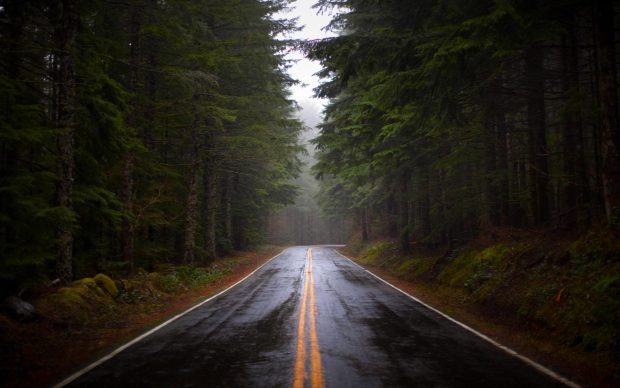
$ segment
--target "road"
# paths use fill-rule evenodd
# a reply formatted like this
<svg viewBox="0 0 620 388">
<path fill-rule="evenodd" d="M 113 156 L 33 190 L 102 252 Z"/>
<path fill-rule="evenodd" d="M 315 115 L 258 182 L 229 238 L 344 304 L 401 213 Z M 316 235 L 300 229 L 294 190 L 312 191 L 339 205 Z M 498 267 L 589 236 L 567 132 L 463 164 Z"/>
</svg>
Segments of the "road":
<svg viewBox="0 0 620 388">
<path fill-rule="evenodd" d="M 541 387 L 565 386 L 559 382 L 391 287 L 328 247 L 293 247 L 270 261 L 247 280 L 153 333 L 69 383 L 69 386 L 224 387 Z"/>
</svg>

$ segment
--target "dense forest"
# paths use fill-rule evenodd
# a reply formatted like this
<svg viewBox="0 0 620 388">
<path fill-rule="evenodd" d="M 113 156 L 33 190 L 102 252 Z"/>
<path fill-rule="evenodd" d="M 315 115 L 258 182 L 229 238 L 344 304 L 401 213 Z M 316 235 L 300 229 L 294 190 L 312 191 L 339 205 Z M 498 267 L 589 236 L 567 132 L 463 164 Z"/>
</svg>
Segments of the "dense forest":
<svg viewBox="0 0 620 388">
<path fill-rule="evenodd" d="M 299 193 L 294 203 L 271 213 L 267 220 L 267 240 L 272 243 L 283 245 L 345 244 L 349 241 L 352 235 L 353 221 L 350 217 L 344 217 L 329 215 L 321 208 L 319 201 L 320 182 L 314 178 L 312 168 L 317 162 L 312 141 L 318 134 L 317 126 L 321 117 L 318 106 L 314 109 L 302 106 L 300 118 L 308 128 L 300 137 L 301 144 L 306 148 L 306 152 L 301 154 L 302 167 L 298 177 L 294 181 Z"/>
<path fill-rule="evenodd" d="M 157 262 L 203 263 L 230 250 L 261 242 L 268 211 L 293 202 L 297 191 L 292 180 L 300 170 L 298 135 L 303 126 L 295 116 L 295 107 L 287 89 L 294 81 L 286 74 L 285 48 L 291 44 L 280 35 L 295 28 L 294 21 L 273 17 L 289 2 L 284 0 L 117 1 L 111 0 L 4 0 L 0 2 L 0 277 L 1 294 L 13 293 L 26 286 L 55 279 L 65 281 L 111 268 L 148 268 Z"/>
<path fill-rule="evenodd" d="M 339 36 L 305 43 L 304 48 L 310 58 L 321 61 L 323 82 L 316 90 L 318 96 L 330 99 L 316 144 L 319 161 L 314 170 L 322 180 L 320 199 L 327 213 L 333 216 L 355 216 L 363 240 L 379 236 L 390 236 L 399 240 L 404 251 L 418 243 L 432 246 L 457 244 L 498 228 L 549 228 L 580 232 L 592 226 L 620 226 L 620 127 L 618 109 L 617 2 L 609 0 L 505 1 L 483 0 L 456 1 L 354 0 L 340 1 L 320 0 L 315 7 L 322 11 L 337 10 L 330 27 Z"/>
</svg>

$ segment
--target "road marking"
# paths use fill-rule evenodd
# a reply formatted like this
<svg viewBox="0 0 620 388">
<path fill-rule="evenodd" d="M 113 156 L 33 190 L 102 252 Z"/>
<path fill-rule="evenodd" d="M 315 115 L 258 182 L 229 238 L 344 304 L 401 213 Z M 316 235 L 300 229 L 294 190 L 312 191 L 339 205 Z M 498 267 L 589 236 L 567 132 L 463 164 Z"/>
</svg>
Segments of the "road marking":
<svg viewBox="0 0 620 388">
<path fill-rule="evenodd" d="M 304 287 L 301 304 L 297 335 L 297 345 L 296 358 L 294 372 L 293 388 L 303 388 L 305 379 L 305 362 L 306 344 L 305 340 L 306 334 L 306 314 L 309 313 L 310 347 L 310 353 L 311 369 L 310 382 L 312 388 L 323 388 L 324 384 L 317 333 L 316 332 L 316 319 L 315 314 L 316 310 L 314 296 L 314 287 L 312 265 L 312 250 L 310 247 L 307 252 L 306 259 L 304 282 Z"/>
<path fill-rule="evenodd" d="M 514 350 L 506 346 L 501 344 L 485 335 L 429 305 L 399 288 L 385 280 L 358 264 L 348 257 L 333 249 L 338 254 L 377 279 L 405 295 L 414 301 L 438 314 L 479 337 L 514 357 L 519 359 L 530 366 L 542 373 L 572 388 L 581 388 L 578 384 L 541 365 L 527 357 L 520 354 Z"/>
<path fill-rule="evenodd" d="M 310 329 L 311 349 L 312 387 L 320 388 L 324 387 L 323 375 L 317 334 L 316 329 L 316 320 L 315 316 L 316 312 L 316 308 L 314 296 L 314 285 L 312 265 L 313 255 L 311 247 L 308 251 L 310 266 Z"/>
<path fill-rule="evenodd" d="M 224 290 L 209 298 L 195 305 L 181 313 L 173 317 L 129 342 L 121 346 L 100 359 L 92 363 L 75 373 L 53 386 L 53 388 L 58 388 L 63 387 L 77 379 L 120 353 L 140 341 L 157 331 L 183 316 L 222 295 L 227 292 L 253 275 L 263 267 L 273 260 L 282 255 L 289 248 L 287 248 L 270 259 L 245 277 Z"/>
<path fill-rule="evenodd" d="M 308 271 L 308 264 L 309 260 L 307 256 L 304 280 L 304 287 L 302 297 L 297 334 L 297 347 L 294 379 L 293 388 L 303 388 L 304 384 L 305 370 L 305 322 L 306 310 L 308 295 L 309 280 Z"/>
</svg>

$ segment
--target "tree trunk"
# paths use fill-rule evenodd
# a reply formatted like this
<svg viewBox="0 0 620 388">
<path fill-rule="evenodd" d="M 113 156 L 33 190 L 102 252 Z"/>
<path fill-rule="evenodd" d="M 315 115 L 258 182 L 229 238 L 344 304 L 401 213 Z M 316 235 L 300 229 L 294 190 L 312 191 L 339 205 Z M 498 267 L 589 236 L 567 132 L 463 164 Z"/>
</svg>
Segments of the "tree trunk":
<svg viewBox="0 0 620 388">
<path fill-rule="evenodd" d="M 129 63 L 128 86 L 129 92 L 133 94 L 131 108 L 127 116 L 127 126 L 135 132 L 139 114 L 137 106 L 137 100 L 135 97 L 138 87 L 138 73 L 140 58 L 140 49 L 141 41 L 140 36 L 141 22 L 143 10 L 141 5 L 134 5 L 131 11 L 129 23 L 130 38 L 129 47 Z M 129 217 L 133 217 L 134 207 L 133 199 L 134 195 L 134 180 L 135 160 L 136 156 L 134 150 L 129 150 L 125 156 L 122 187 L 120 198 Z M 130 264 L 130 267 L 133 271 L 134 241 L 134 232 L 135 226 L 133 218 L 123 221 L 121 232 L 121 251 L 122 259 Z"/>
<path fill-rule="evenodd" d="M 362 235 L 362 241 L 369 241 L 369 233 L 368 222 L 367 217 L 368 219 L 367 209 L 365 206 L 364 208 L 360 210 L 360 220 Z"/>
<path fill-rule="evenodd" d="M 224 236 L 226 240 L 232 243 L 233 236 L 232 225 L 232 204 L 233 182 L 233 178 L 232 173 L 228 172 L 225 177 L 224 189 L 224 193 L 223 197 L 224 201 Z"/>
<path fill-rule="evenodd" d="M 199 195 L 199 183 L 201 176 L 201 165 L 200 154 L 201 148 L 198 136 L 199 118 L 198 113 L 195 111 L 191 132 L 192 148 L 190 160 L 191 166 L 190 178 L 188 186 L 188 192 L 186 202 L 186 212 L 184 234 L 184 238 L 183 261 L 187 264 L 192 264 L 195 260 L 195 241 L 197 226 Z M 194 95 L 193 103 L 197 104 L 198 97 Z"/>
<path fill-rule="evenodd" d="M 135 162 L 135 153 L 130 150 L 125 157 L 123 172 L 123 178 L 120 198 L 124 205 L 126 211 L 129 217 L 133 217 L 133 204 L 134 182 L 133 178 Z M 132 271 L 133 271 L 134 234 L 134 219 L 127 219 L 129 220 L 124 220 L 121 229 L 121 254 L 124 261 L 128 262 Z"/>
<path fill-rule="evenodd" d="M 205 169 L 205 205 L 206 209 L 205 226 L 205 247 L 206 253 L 209 259 L 214 259 L 217 255 L 216 236 L 217 202 L 217 189 L 218 177 L 216 165 L 214 162 L 213 158 L 208 156 L 209 162 Z"/>
<path fill-rule="evenodd" d="M 606 218 L 608 222 L 612 222 L 618 214 L 618 207 L 620 203 L 620 122 L 618 110 L 616 65 L 615 50 L 614 13 L 613 0 L 597 0 L 595 4 L 594 22 L 596 31 L 599 67 L 599 87 L 600 107 L 602 123 L 601 137 L 603 195 Z"/>
<path fill-rule="evenodd" d="M 401 175 L 399 184 L 400 186 L 400 192 L 398 195 L 398 229 L 401 248 L 404 252 L 410 252 L 409 219 L 409 209 L 408 184 L 409 174 L 405 172 Z"/>
<path fill-rule="evenodd" d="M 210 169 L 204 173 L 207 173 L 205 192 L 207 212 L 207 217 L 205 227 L 205 249 L 209 258 L 213 259 L 217 257 L 217 240 L 216 231 L 217 209 L 217 175 L 215 170 L 215 166 L 211 164 Z M 230 220 L 232 224 L 232 218 Z"/>
<path fill-rule="evenodd" d="M 529 174 L 530 178 L 532 211 L 535 225 L 546 223 L 549 219 L 548 182 L 549 171 L 548 166 L 548 154 L 546 134 L 545 102 L 544 95 L 543 53 L 541 47 L 530 47 L 525 54 L 525 65 L 527 88 L 527 112 L 529 155 Z"/>
<path fill-rule="evenodd" d="M 73 212 L 72 200 L 74 183 L 74 135 L 76 127 L 76 81 L 75 62 L 73 54 L 79 23 L 78 0 L 63 0 L 58 3 L 56 26 L 54 33 L 56 48 L 57 69 L 56 74 L 57 100 L 55 116 L 55 125 L 61 132 L 57 139 L 58 155 L 58 181 L 56 189 L 56 202 L 58 206 L 64 209 L 69 213 Z M 56 273 L 59 278 L 67 282 L 71 280 L 73 276 L 72 267 L 73 255 L 73 221 L 69 219 L 61 219 L 56 229 L 57 245 Z"/>
<path fill-rule="evenodd" d="M 193 157 L 191 173 L 189 185 L 189 189 L 186 202 L 186 213 L 184 237 L 184 252 L 183 259 L 186 264 L 192 264 L 195 260 L 195 238 L 197 226 L 198 193 L 198 187 L 200 164 L 197 157 Z"/>
<path fill-rule="evenodd" d="M 507 225 L 510 214 L 510 186 L 508 177 L 509 173 L 508 156 L 508 142 L 506 120 L 503 112 L 496 112 L 496 130 L 497 154 L 498 184 L 497 183 L 498 191 L 498 225 Z"/>
<path fill-rule="evenodd" d="M 431 204 L 430 197 L 430 177 L 428 172 L 422 169 L 422 178 L 418 190 L 419 190 L 418 201 L 419 215 L 415 218 L 419 220 L 420 226 L 416 228 L 418 233 L 417 240 L 421 240 L 426 237 L 431 233 L 431 223 L 430 208 Z"/>
<path fill-rule="evenodd" d="M 497 174 L 495 126 L 494 120 L 487 118 L 485 125 L 486 132 L 484 137 L 485 141 L 485 189 L 486 195 L 484 207 L 484 217 L 488 223 L 495 226 L 498 225 L 498 199 Z M 496 109 L 493 105 L 491 111 Z M 488 114 L 490 117 L 493 113 L 489 112 Z"/>
</svg>

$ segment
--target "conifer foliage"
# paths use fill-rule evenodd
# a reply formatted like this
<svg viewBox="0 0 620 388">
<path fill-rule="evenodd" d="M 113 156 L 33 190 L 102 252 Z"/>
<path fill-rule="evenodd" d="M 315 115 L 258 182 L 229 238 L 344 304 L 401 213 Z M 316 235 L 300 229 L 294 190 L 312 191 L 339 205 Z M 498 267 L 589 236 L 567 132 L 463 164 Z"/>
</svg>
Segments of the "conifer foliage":
<svg viewBox="0 0 620 388">
<path fill-rule="evenodd" d="M 284 0 L 112 1 L 103 0 L 21 1 L 0 1 L 0 269 L 3 295 L 31 284 L 60 277 L 63 281 L 109 267 L 146 268 L 159 261 L 201 263 L 232 249 L 261 242 L 264 218 L 270 209 L 292 202 L 297 192 L 290 182 L 299 170 L 297 136 L 302 127 L 294 117 L 294 106 L 286 93 L 292 81 L 287 75 L 283 52 L 289 43 L 275 38 L 280 33 L 296 28 L 290 20 L 277 20 L 274 15 L 289 4 Z"/>
<path fill-rule="evenodd" d="M 470 239 L 483 231 L 498 227 L 551 227 L 575 230 L 598 222 L 618 228 L 620 220 L 620 127 L 618 123 L 618 66 L 617 39 L 619 3 L 613 0 L 581 1 L 451 0 L 441 1 L 372 0 L 318 1 L 317 7 L 337 10 L 330 28 L 340 33 L 337 37 L 305 43 L 307 54 L 323 64 L 323 81 L 316 94 L 330 99 L 320 136 L 315 141 L 320 154 L 316 174 L 325 177 L 322 198 L 327 210 L 355 214 L 363 237 L 388 234 L 401 239 L 404 250 L 409 248 L 411 241 L 444 244 Z"/>
</svg>

